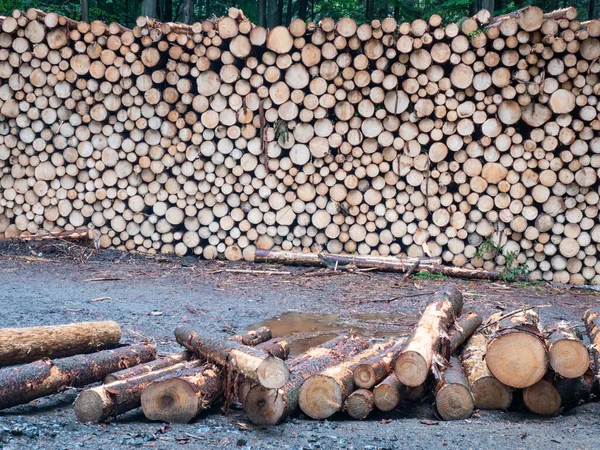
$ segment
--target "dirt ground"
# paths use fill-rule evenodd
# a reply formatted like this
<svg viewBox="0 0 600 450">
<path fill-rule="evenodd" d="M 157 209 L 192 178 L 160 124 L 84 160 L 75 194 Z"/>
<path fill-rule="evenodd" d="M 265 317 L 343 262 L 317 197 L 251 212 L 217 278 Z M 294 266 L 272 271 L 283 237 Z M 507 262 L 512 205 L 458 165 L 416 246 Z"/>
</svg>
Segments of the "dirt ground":
<svg viewBox="0 0 600 450">
<path fill-rule="evenodd" d="M 251 325 L 281 315 L 277 332 L 333 330 L 355 331 L 369 336 L 382 337 L 410 332 L 434 289 L 449 282 L 457 283 L 465 294 L 465 307 L 480 312 L 484 317 L 499 310 L 508 310 L 525 305 L 552 305 L 539 310 L 544 323 L 563 319 L 579 322 L 585 309 L 600 304 L 600 294 L 561 289 L 541 284 L 507 285 L 503 283 L 453 280 L 403 280 L 403 275 L 384 273 L 346 273 L 327 276 L 315 275 L 315 268 L 198 261 L 192 258 L 174 259 L 152 258 L 109 252 L 93 256 L 85 264 L 71 253 L 66 255 L 49 248 L 4 246 L 0 250 L 0 327 L 19 327 L 57 324 L 75 321 L 115 320 L 123 327 L 123 342 L 152 341 L 162 354 L 179 350 L 172 333 L 177 324 L 189 324 L 222 335 L 244 331 Z M 433 416 L 430 399 L 419 405 L 407 405 L 391 413 L 378 413 L 364 421 L 352 421 L 341 415 L 326 421 L 311 421 L 300 415 L 274 427 L 258 427 L 248 423 L 243 411 L 233 410 L 228 417 L 215 410 L 190 424 L 169 426 L 148 422 L 139 411 L 134 411 L 109 424 L 81 424 L 76 421 L 71 405 L 79 390 L 71 389 L 63 393 L 0 412 L 0 449 L 48 449 L 153 447 L 163 449 L 188 448 L 290 448 L 294 449 L 491 448 L 587 449 L 600 448 L 600 402 L 582 405 L 557 417 L 545 418 L 521 411 L 477 411 L 470 420 L 443 423 Z M 273 270 L 281 273 L 271 275 L 228 272 L 229 269 Z M 107 277 L 120 279 L 96 281 L 90 279 Z M 298 340 L 296 350 L 300 352 L 302 343 Z"/>
</svg>

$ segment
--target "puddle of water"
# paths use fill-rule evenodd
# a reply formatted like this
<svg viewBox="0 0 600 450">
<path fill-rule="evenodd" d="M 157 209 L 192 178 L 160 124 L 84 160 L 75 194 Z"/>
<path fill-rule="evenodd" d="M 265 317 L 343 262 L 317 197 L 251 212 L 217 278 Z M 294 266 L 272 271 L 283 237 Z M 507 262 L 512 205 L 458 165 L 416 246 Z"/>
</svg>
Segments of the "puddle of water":
<svg viewBox="0 0 600 450">
<path fill-rule="evenodd" d="M 320 314 L 296 312 L 285 312 L 280 315 L 249 326 L 248 331 L 264 326 L 271 328 L 273 337 L 286 337 L 290 343 L 290 357 L 296 356 L 312 347 L 320 345 L 342 334 L 355 334 L 367 338 L 376 338 L 380 339 L 403 335 L 407 335 L 418 318 L 399 313 L 370 313 L 356 314 L 342 319 L 336 314 Z"/>
</svg>

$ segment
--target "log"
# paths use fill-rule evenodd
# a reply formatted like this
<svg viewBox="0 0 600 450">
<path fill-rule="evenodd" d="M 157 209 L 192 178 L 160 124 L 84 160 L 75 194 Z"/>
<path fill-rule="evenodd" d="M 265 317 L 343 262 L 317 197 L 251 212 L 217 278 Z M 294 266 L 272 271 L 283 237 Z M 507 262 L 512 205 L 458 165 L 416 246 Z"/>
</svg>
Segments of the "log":
<svg viewBox="0 0 600 450">
<path fill-rule="evenodd" d="M 578 378 L 584 375 L 589 368 L 590 364 L 590 355 L 587 348 L 583 342 L 581 334 L 577 329 L 566 322 L 559 322 L 559 323 L 545 327 L 544 331 L 547 335 L 546 342 L 548 349 L 550 367 L 559 375 L 566 378 Z"/>
<path fill-rule="evenodd" d="M 52 326 L 21 328 L 8 328 L 0 329 L 0 366 L 20 364 L 43 358 L 61 357 L 92 352 L 116 345 L 120 342 L 121 332 L 120 326 L 116 323 L 111 321 L 104 322 L 89 322 Z"/>
<path fill-rule="evenodd" d="M 374 409 L 374 400 L 373 393 L 366 389 L 358 389 L 350 394 L 346 400 L 343 408 L 351 418 L 359 420 L 365 419 Z"/>
<path fill-rule="evenodd" d="M 403 385 L 414 387 L 421 385 L 425 380 L 431 369 L 434 357 L 440 350 L 440 336 L 446 335 L 455 317 L 459 315 L 462 310 L 463 301 L 462 294 L 457 287 L 451 285 L 437 291 L 428 305 L 420 319 L 415 330 L 397 360 L 394 369 L 397 378 Z"/>
<path fill-rule="evenodd" d="M 87 229 L 69 230 L 55 233 L 43 230 L 34 234 L 24 233 L 21 234 L 12 238 L 8 238 L 0 239 L 0 242 L 7 242 L 17 240 L 26 242 L 31 241 L 63 240 L 70 241 L 88 240 L 93 242 L 99 239 L 99 234 L 96 230 L 92 230 L 85 228 Z"/>
<path fill-rule="evenodd" d="M 232 335 L 229 339 L 242 344 L 253 347 L 272 339 L 272 335 L 271 330 L 267 327 L 260 327 L 256 329 L 248 331 L 248 332 L 242 335 Z"/>
<path fill-rule="evenodd" d="M 141 403 L 141 395 L 145 388 L 154 381 L 189 369 L 196 369 L 202 365 L 200 360 L 179 362 L 135 376 L 118 380 L 81 392 L 73 405 L 77 419 L 81 422 L 96 422 L 110 420 L 121 414 L 139 407 Z"/>
<path fill-rule="evenodd" d="M 104 378 L 103 383 L 108 384 L 118 381 L 121 381 L 145 375 L 149 373 L 167 368 L 177 364 L 179 364 L 189 360 L 191 356 L 191 352 L 185 351 L 183 352 L 175 353 L 156 359 L 145 364 L 140 364 L 133 367 L 109 374 Z"/>
<path fill-rule="evenodd" d="M 179 326 L 175 331 L 176 341 L 199 357 L 205 358 L 221 366 L 225 366 L 229 364 L 246 377 L 256 381 L 264 387 L 272 389 L 280 389 L 289 379 L 289 369 L 281 359 L 271 356 L 267 356 L 259 350 L 231 341 L 226 341 L 198 332 L 190 330 L 184 326 Z"/>
<path fill-rule="evenodd" d="M 149 420 L 160 421 L 168 423 L 188 423 L 203 411 L 207 410 L 211 405 L 223 395 L 224 384 L 219 369 L 215 366 L 205 365 L 198 368 L 187 369 L 174 377 L 169 375 L 165 378 L 156 380 L 144 389 L 141 395 L 141 403 L 144 414 Z"/>
<path fill-rule="evenodd" d="M 408 387 L 402 384 L 397 378 L 394 372 L 392 372 L 381 382 L 373 389 L 374 404 L 376 408 L 382 411 L 391 411 L 397 407 L 402 400 L 412 400 L 419 399 L 423 391 L 423 386 L 413 387 Z"/>
<path fill-rule="evenodd" d="M 279 390 L 265 388 L 259 385 L 254 385 L 247 394 L 243 402 L 245 410 L 251 422 L 261 425 L 274 425 L 279 423 L 298 409 L 298 400 L 299 392 L 305 380 L 318 373 L 345 360 L 354 356 L 367 348 L 369 344 L 364 339 L 355 337 L 340 336 L 318 347 L 312 348 L 297 357 L 287 361 L 291 371 L 290 380 Z"/>
<path fill-rule="evenodd" d="M 28 402 L 35 399 L 56 393 L 63 389 L 70 387 L 80 387 L 102 380 L 107 374 L 153 360 L 156 356 L 156 349 L 148 344 L 140 344 L 109 350 L 105 350 L 87 355 L 79 355 L 52 360 L 46 359 L 19 366 L 0 369 L 0 410 Z"/>
<path fill-rule="evenodd" d="M 353 371 L 358 365 L 363 364 L 375 356 L 385 354 L 398 343 L 393 339 L 380 344 L 376 344 L 355 356 L 306 379 L 299 392 L 298 403 L 303 413 L 314 419 L 326 419 L 342 408 L 345 401 L 352 392 L 354 388 Z"/>
<path fill-rule="evenodd" d="M 480 409 L 499 409 L 506 410 L 512 402 L 512 389 L 505 385 L 495 378 L 487 366 L 485 359 L 487 347 L 487 339 L 482 333 L 477 333 L 468 340 L 461 355 L 461 360 L 474 402 L 475 408 Z"/>
<path fill-rule="evenodd" d="M 523 401 L 526 407 L 531 411 L 537 414 L 544 415 L 555 415 L 560 411 L 561 403 L 561 399 L 560 394 L 552 382 L 551 378 L 549 379 L 542 379 L 533 385 L 528 387 L 523 390 Z"/>
<path fill-rule="evenodd" d="M 485 332 L 489 339 L 486 355 L 486 364 L 493 375 L 503 384 L 516 388 L 524 388 L 533 385 L 543 378 L 546 372 L 548 364 L 548 355 L 542 332 L 539 327 L 539 317 L 533 310 L 528 309 L 511 315 L 500 312 L 490 316 L 486 324 Z"/>
<path fill-rule="evenodd" d="M 435 393 L 435 407 L 440 416 L 445 420 L 457 420 L 469 418 L 474 410 L 474 401 L 470 391 L 469 386 L 462 370 L 462 366 L 456 357 L 451 357 L 448 363 L 449 364 L 442 373 L 440 378 L 437 383 Z"/>
<path fill-rule="evenodd" d="M 282 338 L 275 338 L 256 345 L 256 348 L 266 354 L 280 359 L 285 361 L 288 357 L 290 352 L 290 347 L 289 343 L 286 339 Z"/>
<path fill-rule="evenodd" d="M 377 384 L 387 377 L 392 370 L 399 355 L 404 348 L 405 344 L 405 339 L 399 339 L 397 343 L 386 352 L 380 355 L 375 355 L 363 363 L 358 365 L 353 371 L 353 379 L 356 386 L 365 389 L 369 389 Z"/>
<path fill-rule="evenodd" d="M 455 353 L 460 346 L 468 339 L 469 339 L 481 324 L 482 320 L 477 312 L 471 311 L 458 317 L 450 330 L 448 337 L 449 345 L 448 344 L 449 349 L 448 353 L 451 354 Z"/>
<path fill-rule="evenodd" d="M 594 364 L 594 371 L 597 378 L 600 373 L 600 354 L 598 349 L 600 349 L 600 308 L 588 308 L 584 313 L 583 320 L 591 344 L 591 348 Z"/>
</svg>

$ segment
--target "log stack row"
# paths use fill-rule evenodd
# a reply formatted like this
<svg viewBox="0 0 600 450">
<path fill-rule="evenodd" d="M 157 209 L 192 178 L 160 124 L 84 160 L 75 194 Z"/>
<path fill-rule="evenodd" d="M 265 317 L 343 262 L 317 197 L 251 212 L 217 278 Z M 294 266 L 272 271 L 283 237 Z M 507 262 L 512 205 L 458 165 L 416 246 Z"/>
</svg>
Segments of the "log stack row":
<svg viewBox="0 0 600 450">
<path fill-rule="evenodd" d="M 528 7 L 494 19 L 485 9 L 458 24 L 443 25 L 439 15 L 400 24 L 391 18 L 360 25 L 347 17 L 336 22 L 325 17 L 317 24 L 295 20 L 288 26 L 268 30 L 252 25 L 239 9 L 232 8 L 226 17 L 189 25 L 163 23 L 141 16 L 133 30 L 103 22 L 80 23 L 40 10 L 17 11 L 2 20 L 0 41 L 0 232 L 7 236 L 86 226 L 101 230 L 100 246 L 151 253 L 173 253 L 252 260 L 256 248 L 372 255 L 438 256 L 451 266 L 489 269 L 526 264 L 532 278 L 574 283 L 600 283 L 600 226 L 598 220 L 600 152 L 599 121 L 600 21 L 579 22 L 574 7 L 547 13 L 536 7 Z"/>
</svg>

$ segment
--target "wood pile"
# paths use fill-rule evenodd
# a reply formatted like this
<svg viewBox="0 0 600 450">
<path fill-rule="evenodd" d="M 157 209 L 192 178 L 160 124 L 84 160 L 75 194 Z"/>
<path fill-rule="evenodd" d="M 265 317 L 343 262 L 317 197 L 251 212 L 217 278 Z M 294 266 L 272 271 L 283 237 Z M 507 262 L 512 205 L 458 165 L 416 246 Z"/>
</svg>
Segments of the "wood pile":
<svg viewBox="0 0 600 450">
<path fill-rule="evenodd" d="M 157 358 L 155 348 L 145 343 L 50 360 L 48 356 L 60 354 L 66 343 L 89 340 L 105 346 L 114 343 L 114 323 L 106 322 L 26 329 L 0 330 L 12 334 L 15 348 L 29 346 L 35 354 L 36 361 L 0 369 L 0 409 L 7 408 L 72 387 L 80 387 L 103 380 L 103 384 L 82 391 L 73 405 L 79 421 L 108 421 L 139 407 L 148 419 L 173 423 L 188 423 L 217 404 L 222 404 L 225 413 L 234 402 L 243 407 L 250 421 L 260 425 L 274 425 L 299 412 L 313 419 L 325 419 L 344 412 L 354 419 L 365 419 L 376 410 L 385 412 L 405 407 L 407 402 L 433 401 L 435 415 L 444 420 L 466 419 L 477 409 L 503 409 L 524 407 L 537 414 L 554 415 L 592 399 L 597 386 L 600 308 L 588 309 L 583 319 L 593 351 L 594 363 L 577 326 L 563 322 L 542 327 L 533 306 L 492 315 L 483 323 L 476 311 L 463 312 L 463 295 L 454 285 L 447 285 L 434 293 L 410 336 L 372 342 L 357 336 L 339 336 L 288 360 L 290 337 L 274 338 L 266 327 L 228 338 L 219 338 L 208 333 L 181 326 L 175 330 L 175 339 L 187 350 Z M 23 361 L 19 353 L 5 352 L 4 362 L 17 364 Z M 47 348 L 40 348 L 42 332 L 54 336 Z M 99 329 L 105 329 L 107 338 L 99 341 Z M 77 330 L 76 338 L 64 331 L 68 329 Z M 85 350 L 74 345 L 72 353 Z"/>
<path fill-rule="evenodd" d="M 483 10 L 459 23 L 443 24 L 440 15 L 401 24 L 390 18 L 359 25 L 349 18 L 308 23 L 299 20 L 269 30 L 254 25 L 235 7 L 221 19 L 186 25 L 139 17 L 133 30 L 97 21 L 87 24 L 37 10 L 15 11 L 0 22 L 0 233 L 8 237 L 89 227 L 100 231 L 99 246 L 148 253 L 171 253 L 253 260 L 256 249 L 438 258 L 456 268 L 504 269 L 508 266 L 527 265 L 533 279 L 600 284 L 600 225 L 598 221 L 600 153 L 599 121 L 600 21 L 578 22 L 575 7 L 546 13 L 532 5 L 498 18 Z"/>
</svg>

